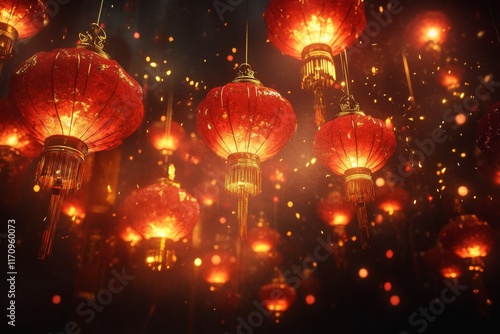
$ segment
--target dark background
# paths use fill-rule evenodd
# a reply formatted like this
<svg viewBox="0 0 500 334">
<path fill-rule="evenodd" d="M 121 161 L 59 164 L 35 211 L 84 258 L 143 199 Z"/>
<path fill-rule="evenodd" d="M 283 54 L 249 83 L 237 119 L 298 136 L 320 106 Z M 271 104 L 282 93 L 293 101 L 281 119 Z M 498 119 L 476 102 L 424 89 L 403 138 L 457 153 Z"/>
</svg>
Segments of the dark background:
<svg viewBox="0 0 500 334">
<path fill-rule="evenodd" d="M 311 93 L 300 89 L 300 62 L 282 54 L 266 40 L 267 30 L 262 16 L 268 1 L 242 1 L 219 17 L 211 1 L 105 1 L 101 18 L 108 36 L 108 53 L 144 87 L 146 115 L 141 127 L 118 148 L 89 156 L 84 185 L 76 196 L 85 204 L 87 215 L 78 225 L 62 214 L 52 257 L 43 263 L 36 259 L 48 203 L 48 193 L 33 193 L 35 158 L 23 172 L 2 184 L 2 220 L 16 219 L 16 328 L 10 333 L 60 333 L 71 320 L 85 333 L 237 333 L 238 317 L 246 320 L 256 309 L 252 302 L 258 299 L 258 288 L 272 279 L 275 267 L 284 272 L 302 264 L 304 258 L 314 253 L 318 236 L 324 239 L 333 232 L 316 214 L 317 203 L 333 191 L 342 192 L 343 178 L 332 174 L 319 163 L 311 164 L 314 129 Z M 416 333 L 422 327 L 409 324 L 409 317 L 438 298 L 446 286 L 442 278 L 424 262 L 425 252 L 436 245 L 438 230 L 459 213 L 475 214 L 499 231 L 500 177 L 492 162 L 476 148 L 475 135 L 478 120 L 500 99 L 498 88 L 475 110 L 467 113 L 467 123 L 457 128 L 441 121 L 446 110 L 462 103 L 460 93 L 473 99 L 480 75 L 500 82 L 500 41 L 497 30 L 500 20 L 498 4 L 491 1 L 401 1 L 402 13 L 392 16 L 392 21 L 370 40 L 367 47 L 349 58 L 352 92 L 366 113 L 381 119 L 391 118 L 397 134 L 396 152 L 383 169 L 375 173 L 374 178 L 384 177 L 390 189 L 401 188 L 409 195 L 401 211 L 389 216 L 374 204 L 367 207 L 370 222 L 381 217 L 383 222 L 370 227 L 371 249 L 363 252 L 359 241 L 348 241 L 341 251 L 318 263 L 316 270 L 300 282 L 295 303 L 283 315 L 279 325 L 266 317 L 261 325 L 240 333 Z M 186 160 L 186 151 L 179 149 L 168 159 L 176 165 L 176 179 L 193 196 L 216 194 L 214 205 L 202 205 L 196 234 L 175 245 L 178 260 L 173 269 L 154 273 L 143 263 L 144 244 L 131 247 L 120 238 L 119 206 L 133 189 L 148 185 L 165 172 L 157 163 L 165 158 L 149 144 L 146 129 L 166 113 L 168 91 L 173 90 L 173 120 L 183 125 L 188 143 L 196 136 L 196 107 L 210 89 L 228 83 L 235 77 L 237 64 L 245 61 L 245 24 L 248 16 L 248 60 L 263 85 L 276 89 L 291 102 L 297 117 L 297 133 L 276 157 L 263 163 L 264 193 L 250 200 L 250 224 L 255 226 L 260 214 L 282 235 L 272 257 L 250 256 L 230 282 L 211 291 L 192 262 L 216 246 L 234 253 L 236 240 L 236 200 L 222 191 L 224 162 L 201 145 L 191 153 L 201 161 Z M 468 287 L 443 312 L 428 322 L 425 333 L 500 333 L 499 312 L 499 241 L 496 233 L 496 246 L 485 260 L 484 291 L 492 303 L 485 311 L 478 307 L 470 273 L 464 272 L 457 282 Z M 8 96 L 8 79 L 16 66 L 36 52 L 76 45 L 78 33 L 87 30 L 90 22 L 96 21 L 100 2 L 71 0 L 53 12 L 49 25 L 28 41 L 19 43 L 13 59 L 4 65 L 0 80 L 2 97 Z M 445 13 L 451 22 L 448 37 L 438 52 L 417 47 L 406 30 L 419 13 L 434 9 Z M 87 292 L 106 288 L 114 269 L 136 277 L 88 323 L 76 310 Z M 410 153 L 441 124 L 447 136 L 409 177 L 394 179 L 402 159 L 407 162 Z M 117 177 L 115 202 L 104 214 L 93 209 L 110 176 Z M 451 91 L 439 84 L 440 69 L 453 65 L 462 69 L 459 87 Z M 409 103 L 401 52 L 407 53 L 415 94 L 415 106 Z M 335 116 L 342 91 L 337 89 L 327 92 L 327 120 Z M 367 22 L 375 21 L 371 12 L 387 6 L 386 1 L 366 0 L 365 7 Z M 278 190 L 270 177 L 276 169 L 284 171 L 285 179 Z M 359 235 L 355 218 L 346 229 L 349 236 Z M 464 198 L 457 194 L 458 187 L 464 185 L 470 190 Z M 357 275 L 360 268 L 366 268 L 370 274 L 363 280 Z M 304 297 L 312 293 L 317 302 L 307 306 Z M 160 65 L 157 73 L 146 60 L 148 56 Z M 400 296 L 400 305 L 391 306 L 390 296 Z M 385 292 L 383 283 L 392 282 L 392 291 Z M 385 254 L 391 248 L 395 256 L 389 260 Z M 61 303 L 55 304 L 51 298 L 61 296 Z M 2 254 L 8 254 L 2 238 Z M 226 224 L 219 224 L 220 217 L 228 219 Z M 150 77 L 160 75 L 159 84 Z"/>
</svg>

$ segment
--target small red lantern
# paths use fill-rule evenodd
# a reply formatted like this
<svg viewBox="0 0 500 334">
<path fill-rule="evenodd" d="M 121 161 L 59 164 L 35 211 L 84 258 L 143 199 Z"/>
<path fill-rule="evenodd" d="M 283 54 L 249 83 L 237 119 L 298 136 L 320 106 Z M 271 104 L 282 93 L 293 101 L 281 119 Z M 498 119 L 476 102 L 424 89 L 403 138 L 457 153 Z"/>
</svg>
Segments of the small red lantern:
<svg viewBox="0 0 500 334">
<path fill-rule="evenodd" d="M 148 138 L 152 146 L 156 149 L 160 151 L 164 154 L 170 155 L 177 150 L 181 142 L 185 136 L 185 132 L 183 127 L 178 123 L 172 120 L 169 125 L 166 121 L 158 121 L 152 123 L 148 129 Z"/>
<path fill-rule="evenodd" d="M 259 297 L 262 302 L 264 306 L 268 311 L 272 312 L 274 316 L 278 319 L 284 311 L 285 311 L 295 302 L 296 298 L 296 292 L 294 288 L 285 283 L 285 281 L 281 278 L 276 278 L 270 283 L 263 285 L 259 290 Z"/>
<path fill-rule="evenodd" d="M 268 40 L 285 54 L 302 61 L 302 87 L 309 90 L 313 90 L 315 98 L 314 108 L 315 112 L 315 122 L 318 127 L 324 123 L 325 104 L 324 99 L 324 89 L 333 87 L 336 79 L 333 57 L 341 52 L 355 42 L 359 35 L 364 30 L 366 23 L 363 1 L 359 0 L 311 0 L 303 1 L 271 0 L 264 14 L 264 18 L 268 29 Z"/>
<path fill-rule="evenodd" d="M 12 105 L 18 113 L 21 123 L 28 133 L 44 145 L 36 173 L 36 179 L 42 189 L 49 189 L 52 193 L 47 220 L 48 224 L 44 233 L 39 258 L 43 259 L 50 254 L 62 203 L 65 195 L 79 188 L 82 180 L 83 166 L 87 153 L 114 148 L 135 131 L 142 121 L 144 110 L 142 99 L 142 88 L 123 69 L 102 50 L 105 34 L 99 26 L 94 23 L 92 33 L 80 34 L 81 44 L 78 48 L 58 49 L 48 52 L 37 53 L 20 65 L 11 77 L 9 96 Z"/>
<path fill-rule="evenodd" d="M 45 5 L 43 1 L 39 0 L 13 0 L 9 1 L 4 1 L 0 2 L 0 62 L 4 61 L 11 57 L 14 45 L 17 39 L 23 39 L 32 37 L 39 32 L 39 30 L 48 24 L 48 17 L 45 12 Z"/>
<path fill-rule="evenodd" d="M 361 238 L 363 250 L 368 247 L 368 225 L 365 204 L 373 201 L 375 197 L 374 188 L 371 174 L 383 167 L 391 156 L 395 148 L 395 136 L 393 130 L 382 121 L 366 115 L 359 109 L 359 105 L 355 102 L 352 96 L 346 96 L 341 103 L 341 112 L 332 120 L 324 124 L 314 137 L 313 149 L 316 156 L 321 163 L 338 175 L 345 175 L 348 201 L 356 205 L 358 213 L 358 220 L 361 230 Z"/>
<path fill-rule="evenodd" d="M 450 219 L 449 223 L 442 228 L 439 233 L 439 239 L 443 245 L 445 247 L 453 252 L 461 258 L 470 259 L 482 258 L 488 255 L 493 246 L 495 238 L 495 232 L 491 226 L 486 222 L 481 220 L 475 215 L 463 215 Z"/>
<path fill-rule="evenodd" d="M 202 261 L 201 267 L 202 275 L 205 281 L 210 284 L 219 285 L 227 283 L 230 279 L 235 270 L 236 264 L 236 257 L 230 253 L 226 251 L 219 250 L 215 250 L 208 253 L 203 256 Z"/>
<path fill-rule="evenodd" d="M 431 270 L 439 273 L 442 277 L 447 278 L 457 278 L 461 276 L 463 272 L 464 266 L 463 260 L 454 253 L 448 250 L 441 247 L 433 247 L 425 252 L 423 258 L 424 262 Z"/>
<path fill-rule="evenodd" d="M 262 173 L 260 167 L 260 163 L 274 156 L 290 139 L 295 132 L 296 120 L 292 107 L 289 102 L 274 89 L 265 87 L 253 76 L 253 72 L 248 64 L 243 64 L 235 80 L 221 87 L 213 88 L 198 106 L 197 129 L 200 136 L 213 151 L 219 156 L 226 159 L 227 165 L 226 170 L 225 189 L 230 193 L 238 196 L 238 219 L 240 227 L 240 238 L 245 241 L 247 230 L 248 195 L 256 195 L 262 192 Z"/>
<path fill-rule="evenodd" d="M 168 269 L 174 263 L 176 258 L 172 248 L 167 243 L 175 242 L 183 238 L 190 233 L 198 221 L 200 209 L 197 200 L 189 194 L 177 184 L 168 179 L 161 179 L 155 183 L 137 190 L 130 194 L 121 205 L 121 212 L 125 225 L 131 226 L 140 234 L 141 238 L 149 241 L 149 247 L 146 262 L 152 269 L 160 271 L 164 267 Z"/>
<path fill-rule="evenodd" d="M 376 188 L 377 202 L 378 207 L 389 215 L 393 215 L 404 208 L 404 206 L 408 200 L 408 193 L 405 189 L 398 187 L 394 187 L 386 186 L 382 187 Z"/>
<path fill-rule="evenodd" d="M 476 143 L 487 159 L 489 159 L 496 167 L 500 168 L 500 102 L 496 102 L 487 113 L 482 116 L 479 120 L 476 132 Z"/>
<path fill-rule="evenodd" d="M 251 249 L 256 253 L 262 254 L 270 252 L 276 245 L 280 238 L 279 232 L 272 228 L 268 226 L 256 226 L 248 231 L 248 243 Z"/>
<path fill-rule="evenodd" d="M 419 48 L 423 47 L 431 51 L 435 51 L 439 52 L 441 50 L 441 46 L 446 40 L 448 31 L 450 30 L 450 21 L 447 15 L 440 11 L 430 10 L 432 11 L 426 11 L 416 15 L 406 28 L 406 36 L 409 36 L 410 42 L 411 45 Z"/>
<path fill-rule="evenodd" d="M 345 230 L 346 225 L 349 224 L 354 214 L 354 208 L 337 192 L 332 192 L 325 198 L 320 200 L 317 206 L 317 214 L 326 224 L 333 227 L 336 234 L 340 237 L 342 241 L 346 241 L 347 237 Z"/>
</svg>

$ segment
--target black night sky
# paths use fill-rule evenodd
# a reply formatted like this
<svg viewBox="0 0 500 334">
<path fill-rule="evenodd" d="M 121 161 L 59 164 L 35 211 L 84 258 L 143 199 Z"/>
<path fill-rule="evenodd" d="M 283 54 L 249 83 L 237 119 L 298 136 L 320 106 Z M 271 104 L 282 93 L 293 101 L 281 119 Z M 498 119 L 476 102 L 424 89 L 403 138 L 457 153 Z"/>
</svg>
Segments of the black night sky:
<svg viewBox="0 0 500 334">
<path fill-rule="evenodd" d="M 108 36 L 107 52 L 144 88 L 145 117 L 140 127 L 117 148 L 88 155 L 82 188 L 66 202 L 79 201 L 85 212 L 85 218 L 61 214 L 52 256 L 43 262 L 36 259 L 50 196 L 46 192 L 33 192 L 37 158 L 30 160 L 22 171 L 14 173 L 2 164 L 0 254 L 7 261 L 7 221 L 15 220 L 16 267 L 15 295 L 16 327 L 8 326 L 5 314 L 1 321 L 9 333 L 181 333 L 193 334 L 272 333 L 302 334 L 307 333 L 500 333 L 500 238 L 500 169 L 476 146 L 476 131 L 479 120 L 500 98 L 500 6 L 492 0 L 465 1 L 395 0 L 365 0 L 365 17 L 372 30 L 362 35 L 363 43 L 350 46 L 348 55 L 351 92 L 366 113 L 382 120 L 390 119 L 396 134 L 396 151 L 385 166 L 375 173 L 377 200 L 367 205 L 371 249 L 362 251 L 355 215 L 346 229 L 348 240 L 339 248 L 335 231 L 321 220 L 316 210 L 319 202 L 333 192 L 343 194 L 343 177 L 335 175 L 313 158 L 312 143 L 315 131 L 312 93 L 301 89 L 300 61 L 283 54 L 268 41 L 263 14 L 269 1 L 203 0 L 105 0 L 100 21 Z M 248 61 L 262 84 L 275 89 L 290 101 L 297 118 L 297 131 L 287 145 L 273 158 L 262 163 L 263 193 L 249 200 L 249 230 L 261 220 L 281 235 L 272 253 L 258 256 L 243 244 L 244 263 L 238 263 L 228 283 L 217 286 L 206 282 L 193 262 L 216 248 L 236 254 L 238 236 L 235 198 L 224 192 L 224 161 L 202 144 L 196 131 L 197 106 L 211 89 L 233 81 L 239 64 L 245 62 L 245 37 L 248 18 Z M 183 127 L 185 136 L 179 148 L 167 159 L 176 166 L 176 181 L 200 202 L 200 217 L 197 226 L 185 239 L 173 244 L 178 259 L 171 269 L 154 272 L 145 263 L 145 242 L 132 246 L 120 237 L 124 227 L 120 217 L 121 204 L 134 189 L 144 187 L 165 175 L 164 157 L 149 141 L 148 128 L 167 114 L 170 93 L 172 97 L 172 120 Z M 437 246 L 439 230 L 452 218 L 462 214 L 474 214 L 491 225 L 495 232 L 495 243 L 485 262 L 479 294 L 464 261 L 462 276 L 445 280 L 429 261 L 428 251 Z M 13 58 L 4 64 L 0 77 L 2 99 L 9 95 L 9 78 L 19 64 L 37 52 L 76 46 L 79 32 L 86 31 L 99 14 L 100 0 L 49 1 L 50 23 L 34 37 L 18 42 Z M 261 307 L 258 289 L 271 281 L 279 270 L 296 290 L 296 301 L 276 320 Z M 447 38 L 436 48 L 418 46 L 411 32 L 427 11 L 439 11 L 449 19 Z M 327 121 L 340 111 L 338 101 L 345 93 L 337 87 L 326 92 Z M 403 206 L 390 214 L 378 205 L 393 193 Z M 409 91 L 402 55 L 407 59 L 415 101 L 409 101 Z M 441 76 L 449 70 L 459 75 L 456 84 L 445 86 Z M 8 315 L 8 285 L 2 282 L 3 313 Z M 445 130 L 439 140 L 432 139 L 435 129 Z M 462 114 L 463 124 L 457 125 L 455 115 Z M 313 267 L 304 260 L 313 257 L 317 260 Z M 360 269 L 367 269 L 368 277 L 360 278 Z M 101 302 L 86 298 L 93 295 L 101 296 Z M 480 304 L 482 292 L 490 303 Z M 390 9 L 397 5 L 400 10 L 390 15 Z M 113 193 L 112 203 L 102 199 Z M 104 296 L 103 289 L 117 291 Z M 276 179 L 277 170 L 284 175 Z"/>
</svg>

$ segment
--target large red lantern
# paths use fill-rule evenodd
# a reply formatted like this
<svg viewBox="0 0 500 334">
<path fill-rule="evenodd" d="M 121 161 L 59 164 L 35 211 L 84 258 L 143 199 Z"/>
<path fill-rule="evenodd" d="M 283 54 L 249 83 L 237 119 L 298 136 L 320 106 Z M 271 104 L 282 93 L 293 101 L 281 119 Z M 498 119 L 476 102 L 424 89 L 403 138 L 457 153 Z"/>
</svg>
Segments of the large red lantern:
<svg viewBox="0 0 500 334">
<path fill-rule="evenodd" d="M 487 113 L 484 114 L 479 120 L 476 132 L 476 143 L 487 159 L 489 159 L 496 167 L 500 168 L 500 102 L 496 102 Z"/>
<path fill-rule="evenodd" d="M 45 5 L 43 0 L 5 0 L 0 2 L 0 62 L 4 61 L 12 56 L 13 47 L 17 39 L 24 39 L 34 36 L 42 28 L 48 24 L 48 17 L 45 12 Z"/>
<path fill-rule="evenodd" d="M 213 88 L 198 106 L 197 129 L 200 136 L 215 153 L 226 160 L 226 168 L 225 189 L 230 193 L 238 196 L 238 217 L 240 228 L 240 238 L 245 241 L 247 230 L 248 196 L 260 194 L 262 190 L 262 175 L 260 167 L 260 163 L 274 156 L 290 139 L 295 132 L 296 120 L 291 104 L 275 90 L 264 86 L 254 77 L 249 65 L 243 64 L 236 80 L 221 87 Z"/>
<path fill-rule="evenodd" d="M 148 248 L 146 262 L 153 270 L 161 270 L 172 266 L 176 258 L 171 244 L 187 236 L 198 222 L 199 214 L 199 205 L 196 199 L 175 183 L 170 180 L 163 178 L 154 183 L 133 192 L 122 202 L 120 213 L 123 219 L 124 224 L 133 227 L 140 235 L 142 239 L 148 240 Z"/>
<path fill-rule="evenodd" d="M 341 104 L 341 112 L 333 119 L 323 125 L 314 137 L 313 149 L 318 160 L 336 174 L 345 176 L 348 201 L 356 205 L 358 218 L 361 230 L 361 238 L 363 249 L 368 248 L 368 225 L 366 213 L 366 203 L 372 202 L 375 197 L 374 188 L 371 174 L 383 167 L 391 156 L 395 148 L 395 136 L 393 130 L 383 121 L 364 114 L 351 96 L 345 96 Z"/>
<path fill-rule="evenodd" d="M 330 88 L 334 86 L 336 78 L 336 74 L 333 57 L 352 45 L 366 26 L 363 1 L 359 0 L 307 0 L 301 1 L 271 0 L 264 14 L 264 18 L 268 29 L 268 40 L 285 54 L 302 61 L 302 88 L 309 90 L 313 90 L 315 98 L 314 104 L 316 125 L 319 126 L 324 123 L 324 112 L 325 108 L 324 95 L 325 88 Z"/>
<path fill-rule="evenodd" d="M 98 26 L 93 25 L 95 36 L 82 37 L 82 45 L 77 48 L 67 48 L 38 53 L 22 63 L 12 75 L 10 85 L 9 98 L 27 132 L 44 145 L 36 173 L 36 182 L 44 189 L 52 190 L 52 194 L 48 216 L 48 226 L 45 231 L 39 257 L 43 259 L 51 253 L 52 243 L 63 198 L 67 193 L 78 189 L 81 184 L 84 160 L 88 152 L 100 151 L 114 148 L 135 131 L 142 121 L 144 113 L 141 86 L 125 72 L 116 61 L 110 59 L 101 48 L 105 34 Z"/>
</svg>

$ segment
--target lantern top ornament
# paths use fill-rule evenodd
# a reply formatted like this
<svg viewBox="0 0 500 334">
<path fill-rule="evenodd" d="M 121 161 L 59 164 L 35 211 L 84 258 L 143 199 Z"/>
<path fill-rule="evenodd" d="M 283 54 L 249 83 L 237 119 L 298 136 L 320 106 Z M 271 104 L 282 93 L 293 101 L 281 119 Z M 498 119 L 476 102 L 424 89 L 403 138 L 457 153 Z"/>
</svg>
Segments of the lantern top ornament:
<svg viewBox="0 0 500 334">
<path fill-rule="evenodd" d="M 91 23 L 91 27 L 90 31 L 86 31 L 85 33 L 79 33 L 79 38 L 80 42 L 76 47 L 82 47 L 95 52 L 107 59 L 110 59 L 110 56 L 106 53 L 104 49 L 106 45 L 107 36 L 103 28 L 99 24 L 95 23 Z"/>
</svg>

